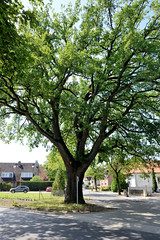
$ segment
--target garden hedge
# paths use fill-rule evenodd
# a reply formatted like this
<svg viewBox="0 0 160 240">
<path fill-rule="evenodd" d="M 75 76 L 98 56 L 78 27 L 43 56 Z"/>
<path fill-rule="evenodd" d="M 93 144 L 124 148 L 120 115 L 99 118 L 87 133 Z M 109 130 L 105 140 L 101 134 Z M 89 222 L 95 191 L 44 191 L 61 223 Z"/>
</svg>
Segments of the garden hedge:
<svg viewBox="0 0 160 240">
<path fill-rule="evenodd" d="M 22 184 L 20 185 L 24 185 L 29 187 L 30 191 L 45 191 L 47 187 L 52 187 L 53 181 L 49 181 L 35 182 L 28 181 L 24 181 L 20 183 Z"/>
</svg>

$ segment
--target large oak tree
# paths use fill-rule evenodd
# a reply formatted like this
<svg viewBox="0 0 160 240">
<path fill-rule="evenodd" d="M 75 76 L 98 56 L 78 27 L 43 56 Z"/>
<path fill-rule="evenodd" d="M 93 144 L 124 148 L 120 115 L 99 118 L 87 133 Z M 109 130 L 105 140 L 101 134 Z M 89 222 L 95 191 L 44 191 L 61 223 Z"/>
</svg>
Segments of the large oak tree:
<svg viewBox="0 0 160 240">
<path fill-rule="evenodd" d="M 76 202 L 76 176 L 79 176 L 79 202 L 84 203 L 82 188 L 84 173 L 93 161 L 104 142 L 111 148 L 115 146 L 117 138 L 122 140 L 126 147 L 128 142 L 132 142 L 132 146 L 138 144 L 146 144 L 150 147 L 159 144 L 159 107 L 159 98 L 160 88 L 159 84 L 160 70 L 159 66 L 160 48 L 160 41 L 159 4 L 157 0 L 149 1 L 145 0 L 129 1 L 109 0 L 89 1 L 82 11 L 78 0 L 73 9 L 69 6 L 60 13 L 51 13 L 51 7 L 40 10 L 36 9 L 36 23 L 32 28 L 20 23 L 16 27 L 20 39 L 12 49 L 12 58 L 7 58 L 7 54 L 2 56 L 0 60 L 0 98 L 1 136 L 19 139 L 26 137 L 32 147 L 36 146 L 41 142 L 49 142 L 56 146 L 65 164 L 67 173 L 67 184 L 65 202 Z"/>
</svg>

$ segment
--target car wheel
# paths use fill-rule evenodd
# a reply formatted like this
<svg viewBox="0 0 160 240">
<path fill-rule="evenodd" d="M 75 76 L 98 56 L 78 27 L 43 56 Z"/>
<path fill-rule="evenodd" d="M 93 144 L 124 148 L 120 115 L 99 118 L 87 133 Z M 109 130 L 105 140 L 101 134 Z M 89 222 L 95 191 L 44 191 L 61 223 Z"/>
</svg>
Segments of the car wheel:
<svg viewBox="0 0 160 240">
<path fill-rule="evenodd" d="M 27 193 L 27 190 L 24 190 L 24 193 Z"/>
<path fill-rule="evenodd" d="M 11 193 L 15 193 L 15 190 L 12 190 Z"/>
</svg>

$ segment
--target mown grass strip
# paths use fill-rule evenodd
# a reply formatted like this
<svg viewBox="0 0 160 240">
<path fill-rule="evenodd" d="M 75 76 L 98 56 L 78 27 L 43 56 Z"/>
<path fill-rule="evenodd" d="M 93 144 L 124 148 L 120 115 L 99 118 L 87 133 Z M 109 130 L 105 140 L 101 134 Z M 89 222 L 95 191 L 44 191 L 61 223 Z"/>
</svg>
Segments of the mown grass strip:
<svg viewBox="0 0 160 240">
<path fill-rule="evenodd" d="M 14 199 L 29 200 L 36 200 L 45 199 L 49 199 L 53 198 L 53 194 L 52 196 L 51 193 L 43 193 L 45 194 L 41 193 L 40 194 L 38 193 L 34 193 L 30 192 L 26 193 L 15 193 L 1 192 L 0 195 L 0 199 Z"/>
<path fill-rule="evenodd" d="M 45 193 L 44 192 L 43 197 L 38 194 L 40 193 L 32 193 L 30 192 L 26 194 L 27 193 L 16 193 L 14 194 L 10 193 L 6 193 L 2 192 L 4 193 L 0 193 L 0 206 L 16 207 L 41 211 L 59 213 L 57 212 L 64 213 L 75 213 L 79 212 L 82 213 L 95 212 L 112 210 L 103 207 L 92 204 L 79 204 L 77 209 L 77 204 L 65 204 L 64 201 L 64 197 L 62 196 L 54 196 L 50 194 L 52 193 Z"/>
</svg>

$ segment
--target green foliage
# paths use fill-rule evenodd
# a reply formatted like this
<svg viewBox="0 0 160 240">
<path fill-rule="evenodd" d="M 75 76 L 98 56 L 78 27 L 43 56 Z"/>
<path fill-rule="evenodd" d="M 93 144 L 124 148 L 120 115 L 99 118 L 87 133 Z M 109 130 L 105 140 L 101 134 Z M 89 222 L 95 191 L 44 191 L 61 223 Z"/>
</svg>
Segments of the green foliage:
<svg viewBox="0 0 160 240">
<path fill-rule="evenodd" d="M 40 191 L 38 190 L 43 191 L 45 191 L 48 186 L 52 186 L 53 182 L 51 181 L 43 181 L 37 182 L 27 181 L 23 181 L 23 185 L 25 185 L 29 187 L 30 191 Z"/>
<path fill-rule="evenodd" d="M 160 30 L 159 15 L 160 5 L 157 0 L 149 1 L 136 0 L 130 1 L 105 1 L 99 0 L 89 1 L 83 9 L 77 0 L 74 7 L 68 6 L 63 12 L 50 14 L 51 5 L 45 6 L 40 9 L 36 0 L 32 1 L 35 5 L 33 13 L 34 17 L 27 17 L 27 12 L 23 18 L 24 9 L 20 1 L 9 1 L 10 5 L 3 0 L 1 4 L 2 13 L 0 19 L 3 38 L 0 38 L 0 86 L 0 138 L 6 141 L 26 139 L 31 148 L 36 147 L 42 142 L 46 147 L 49 141 L 55 145 L 64 161 L 67 171 L 81 171 L 81 177 L 105 144 L 108 157 L 117 149 L 123 149 L 130 157 L 136 156 L 140 159 L 152 159 L 160 150 L 157 145 L 160 141 L 160 110 L 159 99 L 160 87 L 159 82 L 160 70 L 159 66 Z M 29 24 L 35 18 L 34 24 Z M 27 18 L 27 22 L 22 20 Z"/>
<path fill-rule="evenodd" d="M 122 191 L 124 189 L 128 189 L 128 183 L 126 183 L 125 178 L 126 180 L 126 176 L 122 174 L 120 174 L 119 179 L 120 191 Z M 116 192 L 118 192 L 117 183 L 116 179 L 114 176 L 111 186 L 111 191 Z"/>
<path fill-rule="evenodd" d="M 116 192 L 118 191 L 117 184 L 117 182 L 115 178 L 114 177 L 111 185 L 111 191 Z"/>
<path fill-rule="evenodd" d="M 104 179 L 105 177 L 106 172 L 107 174 L 106 165 L 105 163 L 98 163 L 98 161 L 99 160 L 95 159 L 87 170 L 86 172 L 86 176 L 88 176 L 92 177 L 92 179 L 96 178 L 97 180 Z"/>
<path fill-rule="evenodd" d="M 86 172 L 86 176 L 88 176 L 92 177 L 92 180 L 94 180 L 94 186 L 97 192 L 97 180 L 104 179 L 107 172 L 106 168 L 106 164 L 102 163 L 100 163 L 98 162 L 98 158 L 96 158 L 92 163 Z"/>
<path fill-rule="evenodd" d="M 66 179 L 66 169 L 63 161 L 62 158 L 55 148 L 49 153 L 49 155 L 47 157 L 47 162 L 46 160 L 44 164 L 46 175 L 47 173 L 47 177 L 51 180 L 49 181 L 54 181 L 55 179 L 56 174 L 59 167 L 59 165 L 61 165 L 63 173 Z"/>
<path fill-rule="evenodd" d="M 0 183 L 0 191 L 9 191 L 12 186 L 11 183 L 7 183 L 2 181 Z"/>
<path fill-rule="evenodd" d="M 30 181 L 33 182 L 42 182 L 43 181 L 40 176 L 36 175 L 35 176 L 34 175 Z"/>
<path fill-rule="evenodd" d="M 158 188 L 156 178 L 154 170 L 154 168 L 152 168 L 152 191 L 155 192 L 157 191 L 157 186 Z"/>
<path fill-rule="evenodd" d="M 54 193 L 54 190 L 64 190 L 65 188 L 65 180 L 64 173 L 63 173 L 61 165 L 60 164 L 58 170 L 56 174 L 55 180 L 52 186 L 53 190 Z"/>
<path fill-rule="evenodd" d="M 102 186 L 101 191 L 111 191 L 111 186 Z"/>
</svg>

